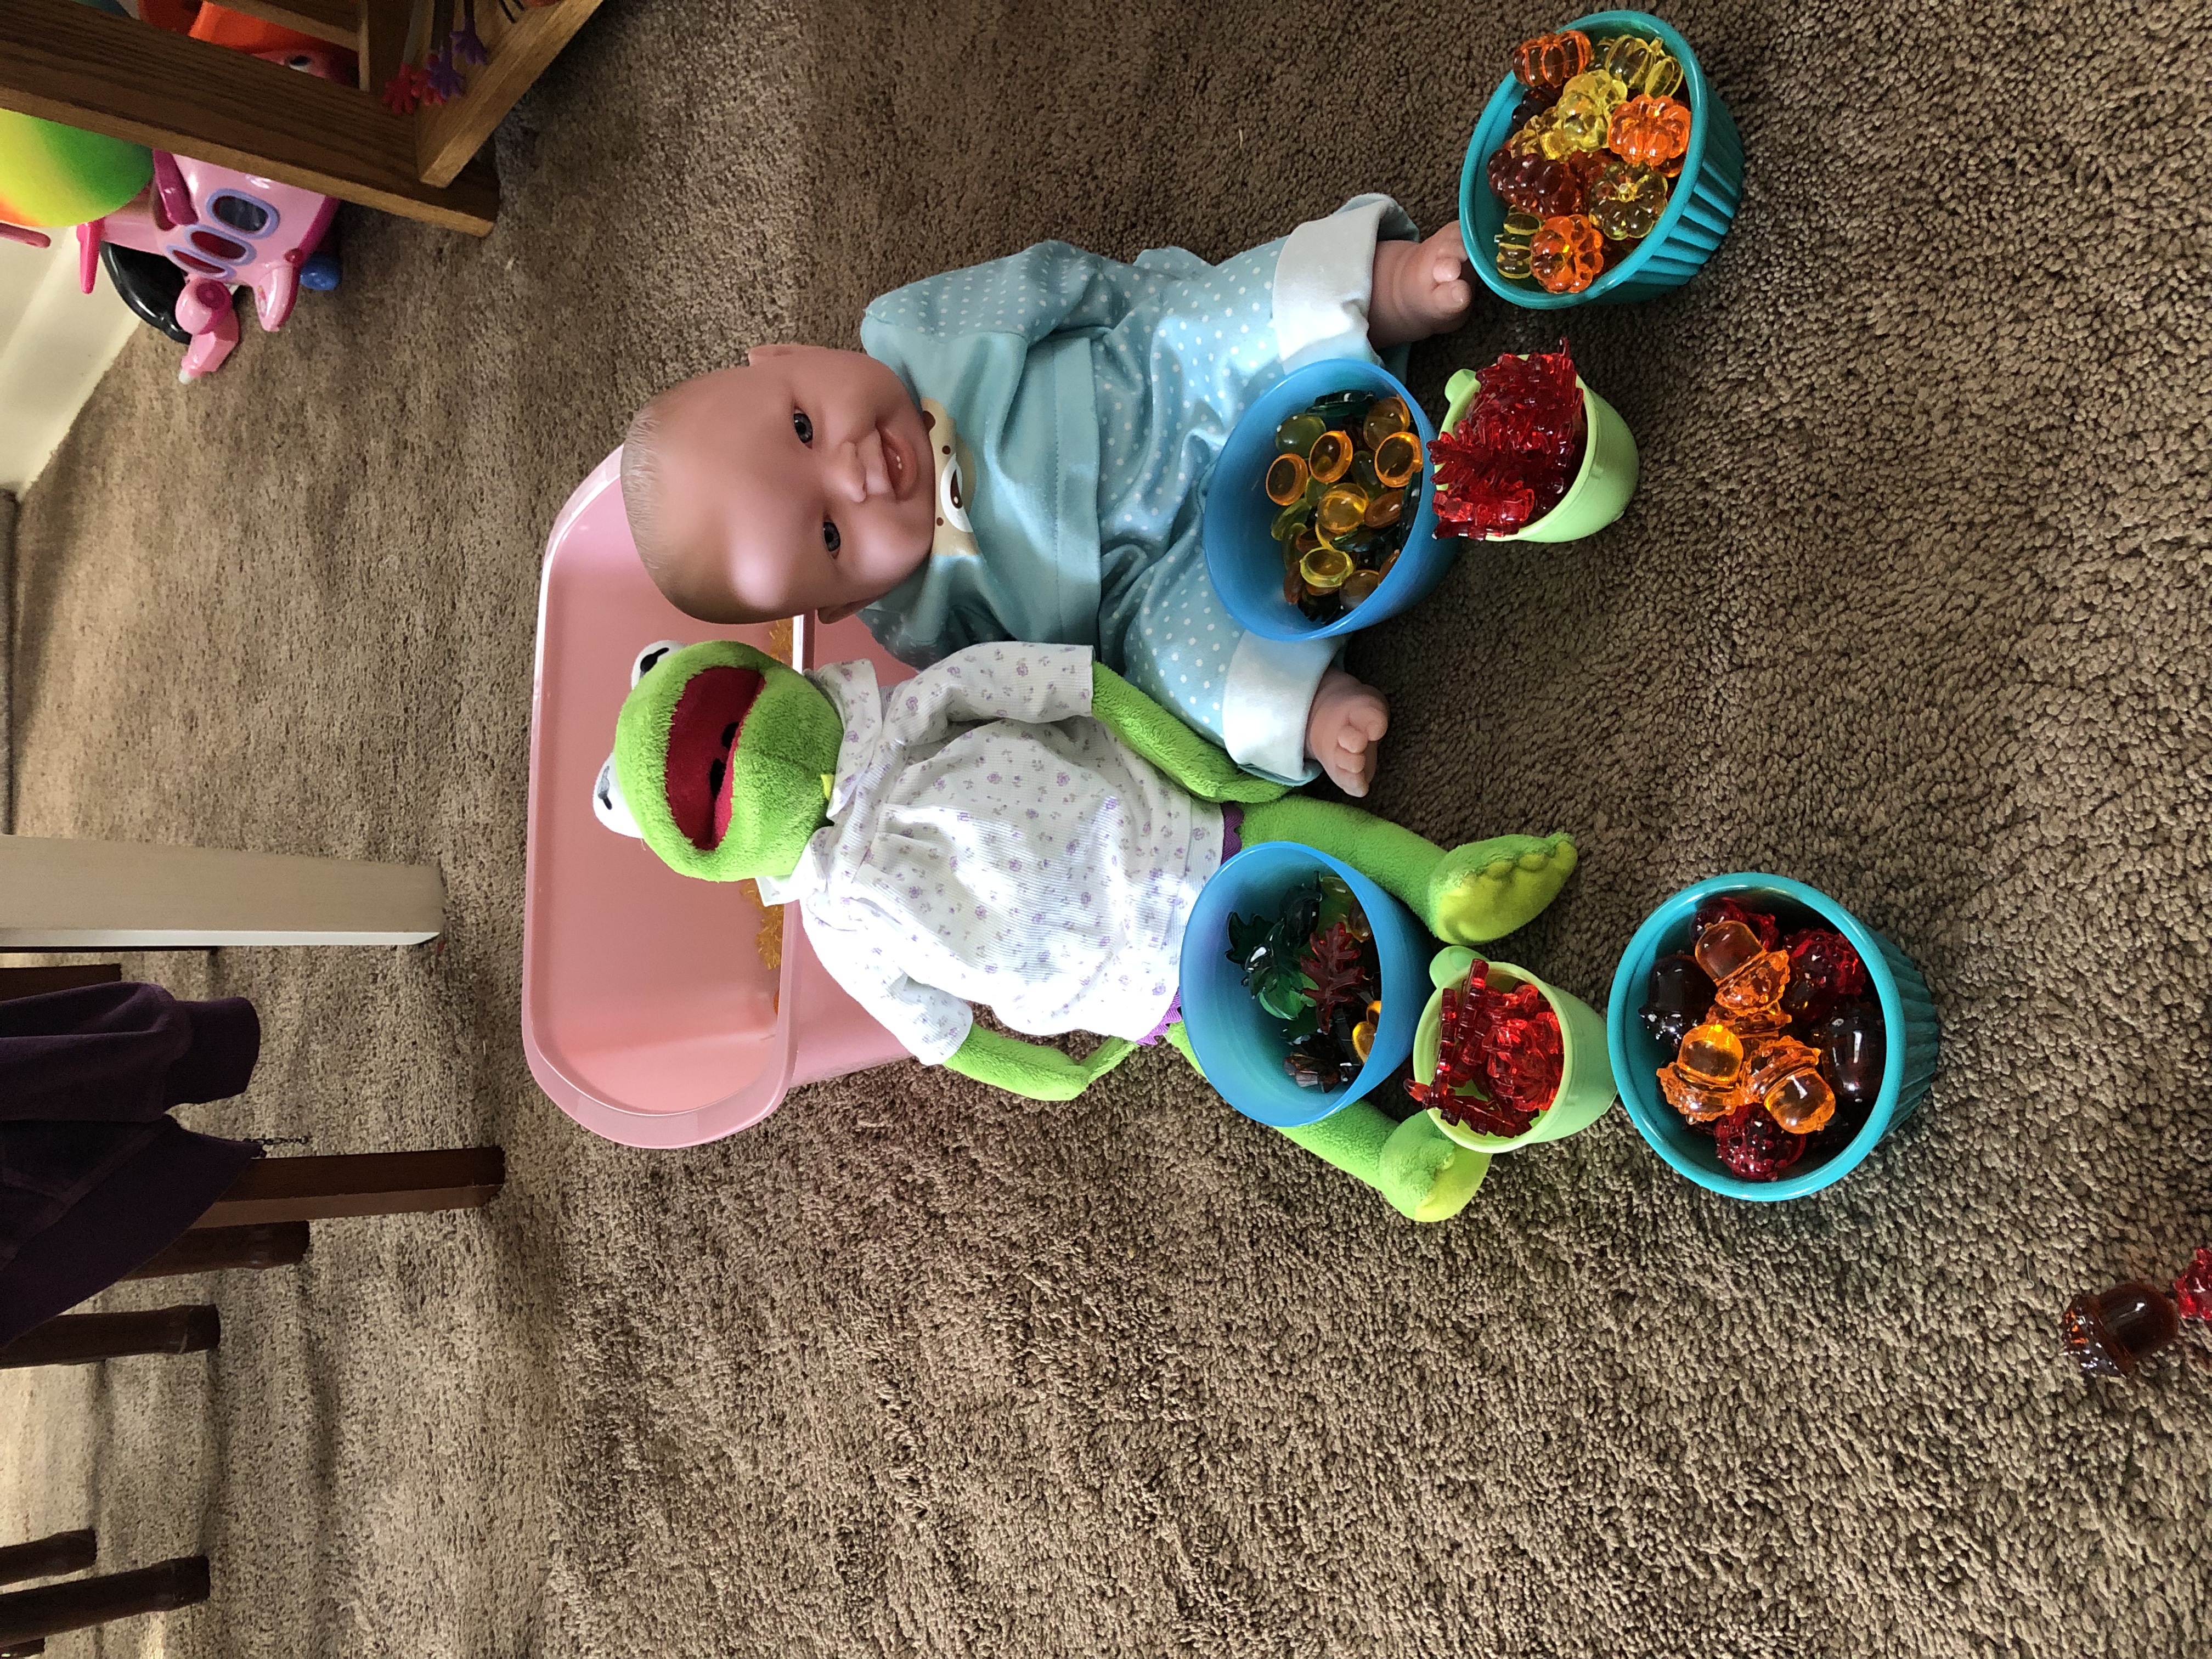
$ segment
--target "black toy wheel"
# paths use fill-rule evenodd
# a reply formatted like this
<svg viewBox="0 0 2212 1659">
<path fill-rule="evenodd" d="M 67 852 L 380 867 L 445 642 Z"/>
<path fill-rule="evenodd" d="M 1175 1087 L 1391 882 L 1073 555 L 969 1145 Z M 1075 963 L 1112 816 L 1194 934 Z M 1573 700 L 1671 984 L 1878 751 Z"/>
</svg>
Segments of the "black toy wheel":
<svg viewBox="0 0 2212 1659">
<path fill-rule="evenodd" d="M 102 243 L 100 258 L 110 281 L 131 312 L 142 320 L 181 344 L 190 344 L 192 336 L 176 321 L 173 307 L 185 286 L 185 273 L 163 257 L 112 242 Z"/>
</svg>

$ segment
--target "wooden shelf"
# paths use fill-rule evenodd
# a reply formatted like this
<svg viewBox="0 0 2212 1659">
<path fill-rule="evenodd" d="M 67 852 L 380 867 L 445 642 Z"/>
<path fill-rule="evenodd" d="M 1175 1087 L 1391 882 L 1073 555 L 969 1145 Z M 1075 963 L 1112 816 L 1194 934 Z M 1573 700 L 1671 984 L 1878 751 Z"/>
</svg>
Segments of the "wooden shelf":
<svg viewBox="0 0 2212 1659">
<path fill-rule="evenodd" d="M 497 179 L 483 147 L 501 120 L 600 4 L 600 0 L 550 0 L 508 21 L 497 0 L 479 0 L 477 22 L 491 61 L 462 71 L 468 89 L 459 97 L 403 117 L 383 107 L 379 96 L 401 58 L 412 0 L 225 0 L 234 9 L 357 51 L 365 85 L 358 90 L 64 0 L 7 0 L 0 5 L 0 106 L 193 157 L 449 228 L 486 235 L 497 213 Z"/>
</svg>

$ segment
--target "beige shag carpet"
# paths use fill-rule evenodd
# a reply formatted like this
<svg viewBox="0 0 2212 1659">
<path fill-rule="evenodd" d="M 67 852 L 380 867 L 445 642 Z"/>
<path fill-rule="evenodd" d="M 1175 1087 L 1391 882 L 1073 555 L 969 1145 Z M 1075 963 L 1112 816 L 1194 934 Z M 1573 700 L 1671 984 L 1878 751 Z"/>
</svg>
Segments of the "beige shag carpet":
<svg viewBox="0 0 2212 1659">
<path fill-rule="evenodd" d="M 216 1355 L 0 1376 L 0 1540 L 94 1522 L 117 1565 L 205 1550 L 216 1589 L 204 1609 L 55 1641 L 52 1659 L 733 1656 L 2200 1655 L 2211 1650 L 2212 1341 L 2130 1385 L 2085 1386 L 2057 1357 L 2056 1315 L 2073 1291 L 2177 1267 L 2212 1233 L 2212 915 L 2206 155 L 2212 31 L 2185 4 L 1668 3 L 1741 124 L 1750 161 L 1741 218 L 1706 273 L 1658 303 L 1565 313 L 1577 360 L 1638 435 L 1644 480 L 1624 520 L 1584 544 L 1474 553 L 1426 604 L 1352 647 L 1397 709 L 1379 806 L 1437 837 L 1572 827 L 1585 867 L 1511 955 L 1599 1001 L 1629 933 L 1662 895 L 1714 871 L 1763 867 L 1824 885 L 1923 963 L 1945 1018 L 1945 1066 L 1921 1115 L 1840 1188 L 1778 1208 L 1709 1197 L 1662 1166 L 1619 1111 L 1566 1146 L 1502 1159 L 1468 1214 L 1428 1231 L 1218 1103 L 1164 1049 L 1137 1059 L 1077 1109 L 1043 1110 L 911 1066 L 798 1093 L 759 1128 L 692 1152 L 628 1152 L 574 1127 L 532 1087 L 517 1030 L 528 704 L 538 559 L 552 514 L 647 394 L 765 337 L 849 343 L 869 295 L 1054 236 L 1124 256 L 1166 242 L 1224 257 L 1370 187 L 1395 191 L 1425 226 L 1452 216 L 1463 143 L 1514 40 L 1565 18 L 1540 6 L 687 4 L 611 0 L 499 134 L 502 218 L 482 242 L 349 211 L 345 285 L 194 389 L 150 332 L 133 342 L 22 508 L 13 597 L 17 830 L 437 862 L 451 896 L 443 949 L 151 956 L 130 966 L 184 993 L 251 994 L 270 1036 L 252 1091 L 191 1121 L 331 1151 L 498 1141 L 514 1173 L 487 1212 L 326 1225 L 303 1268 L 115 1291 L 104 1306 L 211 1297 L 226 1320 Z M 1561 328 L 1485 300 L 1463 334 L 1416 352 L 1416 390 Z"/>
</svg>

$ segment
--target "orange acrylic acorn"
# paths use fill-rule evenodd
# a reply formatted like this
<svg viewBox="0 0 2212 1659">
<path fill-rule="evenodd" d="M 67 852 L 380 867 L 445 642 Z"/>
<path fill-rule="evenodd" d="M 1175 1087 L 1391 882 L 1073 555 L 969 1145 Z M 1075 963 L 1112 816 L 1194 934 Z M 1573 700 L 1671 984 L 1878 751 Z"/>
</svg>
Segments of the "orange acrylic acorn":
<svg viewBox="0 0 2212 1659">
<path fill-rule="evenodd" d="M 1607 135 L 1606 146 L 1627 161 L 1656 167 L 1685 155 L 1692 127 L 1692 114 L 1688 107 L 1675 99 L 1644 94 L 1630 99 L 1613 110 Z"/>
</svg>

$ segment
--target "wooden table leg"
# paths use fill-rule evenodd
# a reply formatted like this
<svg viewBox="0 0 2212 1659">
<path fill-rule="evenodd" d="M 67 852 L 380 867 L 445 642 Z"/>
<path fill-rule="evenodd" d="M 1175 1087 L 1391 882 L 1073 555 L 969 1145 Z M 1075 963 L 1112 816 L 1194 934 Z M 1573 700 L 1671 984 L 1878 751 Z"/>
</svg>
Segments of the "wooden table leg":
<svg viewBox="0 0 2212 1659">
<path fill-rule="evenodd" d="M 434 939 L 442 929 L 442 883 L 435 867 L 183 847 L 0 836 L 0 951 L 66 951 L 269 945 L 410 945 Z"/>
<path fill-rule="evenodd" d="M 65 1314 L 52 1317 L 0 1349 L 0 1370 L 54 1364 L 88 1364 L 114 1358 L 155 1354 L 174 1355 L 214 1349 L 221 1340 L 218 1310 L 211 1305 L 190 1305 L 143 1312 Z"/>
<path fill-rule="evenodd" d="M 196 1229 L 481 1207 L 496 1196 L 504 1181 L 504 1154 L 498 1146 L 374 1154 L 270 1158 L 247 1165 L 223 1195 L 193 1224 Z"/>
<path fill-rule="evenodd" d="M 119 963 L 50 966 L 0 967 L 0 1000 L 9 1000 L 63 990 L 82 988 L 94 985 L 119 982 L 122 975 Z"/>
<path fill-rule="evenodd" d="M 21 1591 L 0 1593 L 0 1645 L 12 1645 L 136 1615 L 171 1610 L 205 1601 L 210 1595 L 210 1573 L 205 1556 L 174 1559 L 149 1567 Z"/>
<path fill-rule="evenodd" d="M 251 1225 L 199 1228 L 188 1231 L 139 1268 L 124 1277 L 130 1279 L 145 1279 L 233 1269 L 262 1269 L 293 1265 L 303 1260 L 310 1247 L 309 1227 L 305 1221 Z"/>
<path fill-rule="evenodd" d="M 95 1530 L 86 1528 L 53 1534 L 46 1538 L 0 1548 L 0 1584 L 39 1578 L 58 1577 L 88 1571 L 97 1563 L 97 1540 Z"/>
</svg>

